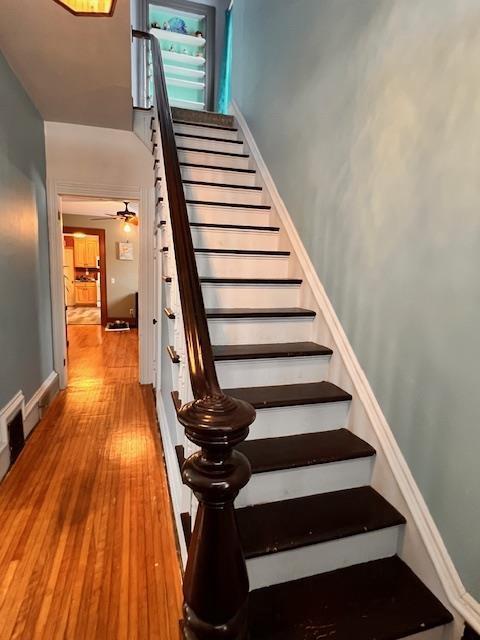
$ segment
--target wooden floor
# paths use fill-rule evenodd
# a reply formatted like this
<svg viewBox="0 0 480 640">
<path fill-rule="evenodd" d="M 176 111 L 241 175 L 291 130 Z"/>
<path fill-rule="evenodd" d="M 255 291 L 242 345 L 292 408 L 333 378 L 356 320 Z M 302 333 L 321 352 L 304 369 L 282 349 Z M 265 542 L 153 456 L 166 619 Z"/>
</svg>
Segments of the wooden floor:
<svg viewBox="0 0 480 640">
<path fill-rule="evenodd" d="M 116 334 L 106 333 L 98 326 L 71 326 L 69 357 L 70 387 L 58 396 L 29 439 L 20 457 L 0 486 L 0 639 L 44 640 L 177 639 L 181 600 L 180 573 L 160 441 L 156 429 L 151 388 L 138 385 L 137 332 Z"/>
</svg>

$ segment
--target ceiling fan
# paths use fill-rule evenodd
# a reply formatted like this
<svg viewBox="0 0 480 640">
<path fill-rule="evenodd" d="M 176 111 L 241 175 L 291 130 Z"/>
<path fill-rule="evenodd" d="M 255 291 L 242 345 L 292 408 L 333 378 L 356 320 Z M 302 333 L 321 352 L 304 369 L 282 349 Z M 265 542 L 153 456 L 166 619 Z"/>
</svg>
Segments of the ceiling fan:
<svg viewBox="0 0 480 640">
<path fill-rule="evenodd" d="M 121 220 L 124 222 L 123 229 L 127 233 L 131 231 L 131 225 L 138 226 L 138 218 L 136 213 L 128 209 L 129 202 L 124 200 L 125 210 L 117 211 L 116 214 L 106 214 L 102 217 L 98 217 L 90 218 L 90 220 L 104 220 L 107 218 L 113 220 Z"/>
</svg>

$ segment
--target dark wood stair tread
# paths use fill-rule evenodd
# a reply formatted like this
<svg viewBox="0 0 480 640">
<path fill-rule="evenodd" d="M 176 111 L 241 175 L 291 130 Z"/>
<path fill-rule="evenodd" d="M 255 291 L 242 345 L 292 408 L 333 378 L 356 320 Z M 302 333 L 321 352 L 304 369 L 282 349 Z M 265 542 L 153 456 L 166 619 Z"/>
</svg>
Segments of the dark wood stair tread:
<svg viewBox="0 0 480 640">
<path fill-rule="evenodd" d="M 219 361 L 232 360 L 244 360 L 268 358 L 283 358 L 332 355 L 333 351 L 329 348 L 312 342 L 295 342 L 293 343 L 249 344 L 241 345 L 213 345 L 213 351 L 215 360 Z"/>
<path fill-rule="evenodd" d="M 196 253 L 230 254 L 238 255 L 251 256 L 268 256 L 281 257 L 290 256 L 290 251 L 266 250 L 250 250 L 244 249 L 204 248 L 195 248 Z"/>
<path fill-rule="evenodd" d="M 262 191 L 262 187 L 254 185 L 243 185 L 227 183 L 220 183 L 205 181 L 186 179 L 188 180 L 183 180 L 183 184 L 202 186 L 222 188 L 231 189 L 241 189 L 258 191 Z"/>
<path fill-rule="evenodd" d="M 261 473 L 343 461 L 368 457 L 375 455 L 375 449 L 369 444 L 345 428 L 322 432 L 253 440 L 247 440 L 238 445 L 237 449 L 245 454 L 250 462 L 253 473 Z"/>
<path fill-rule="evenodd" d="M 225 229 L 243 231 L 257 231 L 278 232 L 280 227 L 270 226 L 244 225 L 226 224 L 210 223 L 206 223 L 190 222 L 190 226 L 200 228 Z"/>
<path fill-rule="evenodd" d="M 244 141 L 238 140 L 231 140 L 224 138 L 213 137 L 201 135 L 199 134 L 183 133 L 175 131 L 175 136 L 180 136 L 186 138 L 200 139 L 200 140 L 229 143 L 242 145 Z"/>
<path fill-rule="evenodd" d="M 330 638 L 334 640 L 396 640 L 452 622 L 452 616 L 403 561 L 395 556 L 257 590 L 250 592 L 249 609 L 250 640 L 314 640 L 318 638 Z"/>
<path fill-rule="evenodd" d="M 248 285 L 302 285 L 302 279 L 284 278 L 251 278 L 243 277 L 245 278 L 227 277 L 222 278 L 220 277 L 199 277 L 200 283 L 207 284 L 229 285 L 227 284 Z M 163 279 L 166 283 L 172 283 L 172 276 L 164 276 Z"/>
<path fill-rule="evenodd" d="M 222 151 L 192 148 L 189 147 L 177 146 L 177 150 L 180 151 L 204 153 L 216 155 L 220 155 L 234 157 L 244 158 L 248 158 L 250 156 L 247 154 L 230 152 Z"/>
<path fill-rule="evenodd" d="M 180 166 L 207 169 L 212 170 L 216 170 L 236 172 L 242 173 L 253 174 L 257 173 L 255 169 L 250 169 L 229 167 L 206 165 L 201 163 L 179 162 Z"/>
<path fill-rule="evenodd" d="M 253 318 L 284 318 L 307 317 L 315 317 L 316 311 L 306 309 L 294 308 L 207 308 L 206 311 L 207 318 L 223 318 L 230 319 Z"/>
<path fill-rule="evenodd" d="M 348 401 L 352 399 L 351 395 L 332 383 L 325 381 L 312 383 L 301 383 L 286 385 L 263 386 L 231 389 L 225 390 L 226 394 L 248 402 L 258 409 L 335 402 Z"/>
<path fill-rule="evenodd" d="M 173 119 L 173 123 L 178 125 L 182 125 L 195 126 L 204 127 L 213 129 L 230 131 L 237 132 L 238 130 L 237 128 L 227 127 L 219 125 L 208 123 L 188 121 L 177 119 Z"/>
<path fill-rule="evenodd" d="M 213 254 L 228 255 L 261 256 L 284 257 L 291 256 L 290 251 L 268 250 L 252 250 L 244 249 L 222 248 L 194 248 L 195 253 Z M 169 251 L 168 245 L 161 248 L 164 253 Z"/>
<path fill-rule="evenodd" d="M 406 523 L 405 518 L 377 492 L 370 486 L 361 487 L 245 507 L 236 510 L 237 521 L 246 558 L 251 558 L 342 538 L 378 530 Z"/>
<path fill-rule="evenodd" d="M 210 277 L 200 277 L 200 281 L 203 283 L 218 284 L 242 284 L 275 285 L 301 285 L 303 280 L 294 278 L 236 278 L 232 277 L 228 278 Z"/>
<path fill-rule="evenodd" d="M 201 206 L 215 206 L 225 208 L 234 208 L 251 209 L 255 209 L 265 211 L 271 210 L 271 205 L 259 205 L 244 203 L 228 203 L 217 201 L 211 201 L 193 200 L 189 199 L 185 201 L 187 204 Z"/>
<path fill-rule="evenodd" d="M 338 429 L 325 432 L 245 441 L 235 447 L 249 459 L 253 474 L 331 463 L 374 456 L 376 452 L 373 447 L 346 429 Z M 184 460 L 184 448 L 181 444 L 175 447 L 178 462 L 180 469 Z"/>
</svg>

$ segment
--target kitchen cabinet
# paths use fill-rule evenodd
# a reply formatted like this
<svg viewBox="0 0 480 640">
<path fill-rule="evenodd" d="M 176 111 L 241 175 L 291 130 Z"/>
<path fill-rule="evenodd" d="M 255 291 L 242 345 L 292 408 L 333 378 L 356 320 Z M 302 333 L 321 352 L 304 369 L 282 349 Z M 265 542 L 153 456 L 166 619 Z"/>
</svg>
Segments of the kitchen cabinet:
<svg viewBox="0 0 480 640">
<path fill-rule="evenodd" d="M 75 284 L 75 303 L 78 305 L 92 306 L 96 306 L 97 298 L 97 289 L 96 282 L 80 282 L 76 281 Z"/>
<path fill-rule="evenodd" d="M 74 250 L 75 266 L 80 267 L 93 268 L 97 267 L 97 259 L 99 256 L 99 240 L 97 236 L 88 236 L 84 238 L 74 238 Z"/>
</svg>

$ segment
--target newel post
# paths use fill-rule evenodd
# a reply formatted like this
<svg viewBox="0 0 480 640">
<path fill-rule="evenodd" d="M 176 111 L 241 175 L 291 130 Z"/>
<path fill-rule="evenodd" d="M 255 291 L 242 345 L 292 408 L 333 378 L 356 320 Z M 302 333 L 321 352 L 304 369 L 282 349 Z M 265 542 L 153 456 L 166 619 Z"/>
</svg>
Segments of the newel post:
<svg viewBox="0 0 480 640">
<path fill-rule="evenodd" d="M 247 572 L 234 512 L 233 502 L 241 488 L 247 484 L 251 474 L 249 462 L 244 455 L 233 448 L 247 437 L 250 425 L 255 419 L 255 410 L 247 403 L 220 394 L 191 402 L 181 408 L 178 415 L 179 420 L 186 430 L 187 437 L 202 449 L 185 461 L 182 474 L 184 482 L 193 490 L 200 503 L 190 546 L 184 582 L 183 631 L 185 640 L 244 640 L 247 636 L 247 607 L 249 587 Z"/>
</svg>

